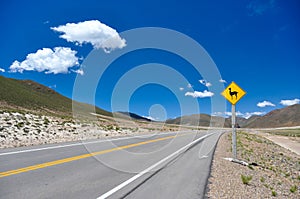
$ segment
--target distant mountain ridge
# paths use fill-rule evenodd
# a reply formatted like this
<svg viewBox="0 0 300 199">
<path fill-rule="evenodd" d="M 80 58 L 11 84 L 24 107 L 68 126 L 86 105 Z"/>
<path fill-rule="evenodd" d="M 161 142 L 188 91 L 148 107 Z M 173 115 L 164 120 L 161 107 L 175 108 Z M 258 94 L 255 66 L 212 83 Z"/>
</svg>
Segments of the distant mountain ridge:
<svg viewBox="0 0 300 199">
<path fill-rule="evenodd" d="M 28 110 L 45 113 L 49 113 L 61 116 L 72 116 L 72 105 L 75 105 L 78 110 L 82 110 L 82 113 L 86 113 L 90 114 L 89 110 L 96 110 L 97 114 L 108 116 L 115 116 L 126 119 L 132 119 L 146 121 L 152 121 L 149 119 L 138 115 L 138 114 L 127 112 L 120 112 L 112 113 L 85 103 L 75 102 L 72 104 L 72 100 L 43 85 L 30 80 L 19 80 L 0 76 L 0 109 L 5 108 L 19 110 L 23 109 Z M 237 117 L 237 122 L 240 127 L 249 128 L 266 128 L 281 127 L 300 126 L 300 103 L 280 109 L 277 109 L 270 112 L 263 116 L 253 116 L 248 119 Z M 218 126 L 231 127 L 231 118 L 226 118 L 204 114 L 194 114 L 166 120 L 166 124 L 179 124 L 195 126 Z"/>
<path fill-rule="evenodd" d="M 224 122 L 225 122 L 225 118 L 221 117 L 213 116 L 211 116 L 207 114 L 192 114 L 194 115 L 190 115 L 174 118 L 176 119 L 170 119 L 166 120 L 166 123 L 169 124 L 175 124 L 179 125 L 179 124 L 183 125 L 200 126 L 211 126 L 209 125 L 216 126 L 223 126 Z"/>
<path fill-rule="evenodd" d="M 153 121 L 149 119 L 141 116 L 134 113 L 129 112 L 125 112 L 119 111 L 120 112 L 115 112 L 114 115 L 118 115 L 116 116 L 123 118 L 125 117 L 126 118 L 130 117 L 131 119 L 140 120 L 149 121 L 147 122 Z"/>
<path fill-rule="evenodd" d="M 259 128 L 280 127 L 300 126 L 300 104 L 295 104 L 281 109 L 277 109 L 270 112 L 263 116 L 253 116 L 247 120 L 249 120 L 249 121 L 245 126 L 245 127 L 250 128 Z"/>
<path fill-rule="evenodd" d="M 236 122 L 239 127 L 246 128 L 268 128 L 283 127 L 300 126 L 300 104 L 295 104 L 281 109 L 277 109 L 270 112 L 263 116 L 253 116 L 247 119 L 239 117 L 236 118 Z M 196 125 L 203 126 L 219 126 L 222 121 L 221 117 L 212 116 L 205 114 L 193 114 L 195 115 L 184 116 L 173 119 L 166 120 L 166 123 L 171 124 Z M 227 118 L 222 118 L 224 119 L 223 123 L 225 127 L 231 127 L 231 117 Z"/>
</svg>

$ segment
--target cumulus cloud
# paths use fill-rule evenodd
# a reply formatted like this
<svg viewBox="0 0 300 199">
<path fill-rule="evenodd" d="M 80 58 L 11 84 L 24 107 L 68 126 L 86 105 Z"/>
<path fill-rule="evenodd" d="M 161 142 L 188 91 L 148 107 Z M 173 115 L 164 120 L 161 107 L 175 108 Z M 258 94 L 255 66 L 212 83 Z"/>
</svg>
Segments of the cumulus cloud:
<svg viewBox="0 0 300 199">
<path fill-rule="evenodd" d="M 261 107 L 272 106 L 274 107 L 275 105 L 272 103 L 268 101 L 265 101 L 257 103 L 257 106 L 263 108 Z"/>
<path fill-rule="evenodd" d="M 203 80 L 199 80 L 200 83 L 207 87 L 213 86 L 212 85 L 212 84 L 206 80 L 202 79 Z"/>
<path fill-rule="evenodd" d="M 190 96 L 194 98 L 198 98 L 198 97 L 200 98 L 211 97 L 215 94 L 209 91 L 205 90 L 203 92 L 197 91 L 191 92 L 187 92 L 186 91 L 185 96 Z"/>
<path fill-rule="evenodd" d="M 220 79 L 219 82 L 222 83 L 227 83 L 226 80 Z"/>
<path fill-rule="evenodd" d="M 280 103 L 281 105 L 286 106 L 290 106 L 295 104 L 299 104 L 300 100 L 300 99 L 294 98 L 296 99 L 290 100 L 281 100 Z"/>
<path fill-rule="evenodd" d="M 17 61 L 18 60 L 14 61 L 10 67 L 10 72 L 18 72 L 22 73 L 24 71 L 33 71 L 44 72 L 44 70 L 46 74 L 54 73 L 53 74 L 63 73 L 67 73 L 69 72 L 69 68 L 79 65 L 77 56 L 76 55 L 77 52 L 69 48 L 65 47 L 55 47 L 54 50 L 53 50 L 49 48 L 44 48 L 37 51 L 38 52 L 28 54 L 25 60 L 21 62 Z"/>
<path fill-rule="evenodd" d="M 92 20 L 76 23 L 68 23 L 65 25 L 61 25 L 57 27 L 51 27 L 51 29 L 63 34 L 59 36 L 69 42 L 74 42 L 75 44 L 80 45 L 88 43 L 92 44 L 94 48 L 99 49 L 103 49 L 107 53 L 108 53 L 117 48 L 121 49 L 126 46 L 126 40 L 120 37 L 120 36 L 116 30 L 104 24 L 97 20 Z"/>
<path fill-rule="evenodd" d="M 182 87 L 180 87 L 179 90 L 182 91 L 185 89 Z"/>
<path fill-rule="evenodd" d="M 5 71 L 5 69 L 1 68 L 0 67 L 0 72 L 4 73 Z"/>
</svg>

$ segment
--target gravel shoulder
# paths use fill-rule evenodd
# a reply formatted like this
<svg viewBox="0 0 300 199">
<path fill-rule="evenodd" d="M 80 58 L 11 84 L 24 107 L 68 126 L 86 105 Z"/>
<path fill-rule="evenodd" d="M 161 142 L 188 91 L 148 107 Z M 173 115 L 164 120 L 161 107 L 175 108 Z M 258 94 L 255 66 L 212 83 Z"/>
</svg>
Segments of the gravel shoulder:
<svg viewBox="0 0 300 199">
<path fill-rule="evenodd" d="M 246 132 L 237 132 L 238 159 L 243 160 L 249 163 L 255 163 L 259 165 L 255 166 L 245 166 L 225 160 L 224 158 L 232 157 L 231 146 L 231 133 L 226 133 L 221 136 L 216 149 L 212 165 L 211 176 L 209 179 L 207 198 L 290 198 L 300 198 L 300 156 L 282 147 L 259 135 Z M 243 175 L 244 181 L 241 179 Z"/>
<path fill-rule="evenodd" d="M 294 152 L 300 156 L 300 138 L 292 138 L 285 136 L 271 135 L 267 135 L 263 137 L 265 137 L 275 143 L 281 146 Z"/>
</svg>

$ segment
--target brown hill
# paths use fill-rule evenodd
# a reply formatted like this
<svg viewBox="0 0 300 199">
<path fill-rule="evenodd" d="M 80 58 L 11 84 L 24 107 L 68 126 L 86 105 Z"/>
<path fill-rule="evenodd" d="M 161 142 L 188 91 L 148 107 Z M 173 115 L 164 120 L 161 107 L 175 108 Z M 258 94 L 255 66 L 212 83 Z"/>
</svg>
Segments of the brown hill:
<svg viewBox="0 0 300 199">
<path fill-rule="evenodd" d="M 236 125 L 240 127 L 243 127 L 248 123 L 248 119 L 240 117 L 236 117 Z M 232 126 L 231 117 L 225 119 L 224 127 L 230 127 Z"/>
<path fill-rule="evenodd" d="M 165 122 L 168 124 L 175 124 L 179 125 L 179 124 L 183 125 L 198 126 L 202 126 L 209 127 L 207 126 L 219 127 L 223 127 L 224 122 L 225 118 L 213 116 L 211 116 L 207 114 L 195 114 L 191 115 L 185 116 L 174 118 L 176 119 L 169 119 Z"/>
<path fill-rule="evenodd" d="M 263 116 L 254 118 L 248 118 L 249 122 L 243 127 L 252 128 L 266 128 L 281 127 L 300 126 L 300 104 L 294 104 L 296 105 L 289 106 L 281 109 L 277 109 L 270 112 Z"/>
<path fill-rule="evenodd" d="M 274 110 L 263 116 L 253 116 L 247 119 L 239 117 L 235 118 L 239 127 L 246 128 L 268 128 L 281 127 L 300 126 L 300 103 L 295 105 L 290 106 L 280 109 Z M 231 127 L 231 117 L 227 118 L 216 117 L 205 114 L 193 114 L 195 115 L 184 116 L 173 119 L 166 120 L 166 123 L 171 124 L 179 124 L 197 126 L 197 125 L 202 126 L 210 126 L 208 125 L 219 127 Z"/>
</svg>

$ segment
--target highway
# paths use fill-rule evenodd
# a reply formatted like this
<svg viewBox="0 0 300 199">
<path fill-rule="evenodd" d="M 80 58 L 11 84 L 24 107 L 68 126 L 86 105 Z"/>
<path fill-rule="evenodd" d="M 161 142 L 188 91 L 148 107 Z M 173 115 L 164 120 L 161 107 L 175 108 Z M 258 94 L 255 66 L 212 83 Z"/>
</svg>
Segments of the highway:
<svg viewBox="0 0 300 199">
<path fill-rule="evenodd" d="M 193 131 L 169 133 L 164 133 L 149 135 L 114 138 L 65 143 L 0 150 L 0 198 L 84 198 L 184 198 L 203 198 L 206 186 L 215 145 L 222 131 Z"/>
</svg>

